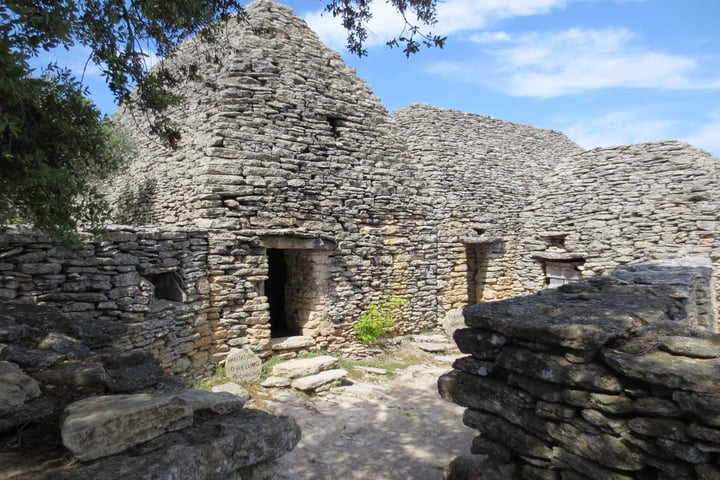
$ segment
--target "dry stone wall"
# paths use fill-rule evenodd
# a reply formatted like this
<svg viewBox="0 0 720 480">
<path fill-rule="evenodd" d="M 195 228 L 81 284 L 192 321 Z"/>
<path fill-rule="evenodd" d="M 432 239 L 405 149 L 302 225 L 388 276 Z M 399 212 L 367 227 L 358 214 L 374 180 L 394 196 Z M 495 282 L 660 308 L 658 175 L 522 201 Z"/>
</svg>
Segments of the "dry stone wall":
<svg viewBox="0 0 720 480">
<path fill-rule="evenodd" d="M 585 278 L 602 274 L 622 265 L 693 255 L 705 257 L 717 268 L 720 260 L 718 212 L 720 208 L 720 170 L 718 160 L 710 155 L 681 142 L 669 141 L 592 150 L 564 158 L 547 177 L 530 205 L 523 214 L 523 226 L 518 242 L 520 246 L 514 271 L 518 273 L 514 294 L 534 293 L 546 286 L 543 264 L 547 261 L 579 262 L 579 276 Z"/>
<path fill-rule="evenodd" d="M 708 311 L 711 296 L 698 297 L 695 292 L 709 288 L 712 271 L 709 267 L 636 266 L 538 295 L 470 306 L 464 310 L 467 328 L 456 331 L 455 339 L 462 352 L 470 355 L 456 361 L 453 371 L 438 380 L 442 397 L 466 407 L 463 422 L 481 433 L 472 443 L 472 453 L 489 456 L 489 462 L 470 457 L 456 459 L 450 467 L 450 479 L 507 478 L 534 479 L 715 479 L 720 475 L 720 388 L 716 381 L 720 372 L 720 335 L 698 326 L 705 322 L 695 313 Z"/>
<path fill-rule="evenodd" d="M 419 166 L 420 174 L 424 180 L 424 187 L 419 196 L 435 199 L 429 221 L 438 228 L 436 276 L 440 279 L 438 315 L 442 316 L 449 310 L 462 307 L 469 303 L 508 297 L 512 290 L 513 272 L 511 268 L 520 217 L 528 198 L 536 192 L 543 179 L 563 157 L 580 152 L 580 148 L 561 133 L 508 122 L 485 116 L 421 105 L 413 105 L 393 112 L 393 119 L 399 135 L 407 139 L 408 159 Z"/>
<path fill-rule="evenodd" d="M 113 347 L 127 351 L 151 349 L 164 369 L 172 373 L 201 372 L 209 370 L 215 328 L 208 316 L 210 304 L 210 286 L 208 274 L 208 233 L 198 231 L 165 229 L 161 232 L 117 226 L 109 230 L 106 240 L 87 240 L 78 250 L 69 250 L 37 234 L 19 231 L 4 233 L 0 239 L 0 297 L 11 300 L 19 300 L 57 308 L 71 319 L 122 326 L 124 333 L 113 340 Z"/>
<path fill-rule="evenodd" d="M 412 323 L 401 323 L 400 329 L 415 330 L 432 326 L 435 318 L 435 226 L 426 220 L 433 200 L 419 195 L 422 176 L 404 154 L 402 140 L 395 137 L 386 109 L 365 83 L 288 8 L 268 1 L 257 1 L 247 6 L 248 23 L 229 21 L 224 26 L 227 39 L 214 63 L 200 64 L 196 73 L 203 81 L 189 82 L 178 89 L 189 101 L 171 113 L 183 133 L 177 150 L 168 150 L 146 138 L 147 124 L 125 111 L 116 117 L 137 140 L 140 154 L 110 188 L 118 219 L 136 224 L 152 221 L 160 225 L 176 224 L 209 230 L 211 262 L 219 255 L 224 257 L 213 271 L 213 295 L 222 305 L 214 305 L 220 320 L 238 331 L 245 329 L 254 349 L 266 354 L 269 343 L 269 304 L 264 282 L 268 279 L 268 248 L 284 249 L 285 261 L 294 265 L 310 263 L 315 286 L 295 294 L 287 306 L 303 334 L 318 337 L 318 348 L 343 348 L 352 323 L 369 304 L 397 294 L 410 300 L 403 317 L 418 319 Z M 166 67 L 176 71 L 198 58 L 205 47 L 192 40 L 179 48 Z M 310 313 L 294 313 L 299 302 L 308 297 L 318 304 Z M 315 248 L 307 239 L 322 238 L 330 247 Z M 250 239 L 254 246 L 231 245 L 233 236 L 240 242 Z M 238 285 L 223 277 L 239 275 Z"/>
</svg>

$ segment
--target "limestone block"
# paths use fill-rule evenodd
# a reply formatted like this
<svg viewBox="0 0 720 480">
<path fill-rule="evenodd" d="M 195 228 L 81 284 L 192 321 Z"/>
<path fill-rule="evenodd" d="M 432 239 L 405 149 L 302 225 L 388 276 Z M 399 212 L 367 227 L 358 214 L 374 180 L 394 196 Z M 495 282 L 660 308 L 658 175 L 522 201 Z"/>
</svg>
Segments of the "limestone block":
<svg viewBox="0 0 720 480">
<path fill-rule="evenodd" d="M 291 383 L 290 379 L 285 377 L 271 376 L 265 379 L 261 384 L 262 387 L 269 388 L 280 388 L 289 387 Z"/>
<path fill-rule="evenodd" d="M 327 385 L 341 380 L 347 377 L 348 373 L 345 369 L 332 369 L 323 371 L 314 375 L 306 376 L 298 378 L 292 381 L 291 386 L 297 390 L 306 391 L 315 390 Z"/>
<path fill-rule="evenodd" d="M 272 338 L 270 344 L 273 351 L 278 351 L 298 349 L 311 347 L 315 345 L 315 341 L 313 337 L 307 336 L 292 336 L 288 337 Z M 262 305 L 264 311 L 265 307 L 266 306 Z"/>
<path fill-rule="evenodd" d="M 241 409 L 249 398 L 249 393 L 236 384 L 232 384 L 243 390 L 233 389 L 234 392 L 220 390 L 211 392 L 195 389 L 187 389 L 173 396 L 176 401 L 189 405 L 193 411 L 209 410 L 222 415 Z"/>
<path fill-rule="evenodd" d="M 223 384 L 214 386 L 210 389 L 214 392 L 226 392 L 241 398 L 245 401 L 250 400 L 250 395 L 247 390 L 240 385 L 236 383 L 232 382 L 228 382 Z"/>
<path fill-rule="evenodd" d="M 337 368 L 339 362 L 337 358 L 325 355 L 316 357 L 304 359 L 296 359 L 281 363 L 274 366 L 272 372 L 273 376 L 279 376 L 289 378 L 293 378 L 317 374 L 318 372 L 331 369 Z"/>
<path fill-rule="evenodd" d="M 0 361 L 0 416 L 10 414 L 19 410 L 26 402 L 40 396 L 41 393 L 38 382 L 23 372 L 16 364 L 5 361 Z"/>
<path fill-rule="evenodd" d="M 552 459 L 554 456 L 552 449 L 543 441 L 522 428 L 494 415 L 471 409 L 467 409 L 464 414 L 463 419 L 464 424 L 479 431 L 488 438 L 502 444 L 519 453 L 533 458 Z"/>
<path fill-rule="evenodd" d="M 245 469 L 263 465 L 288 453 L 296 446 L 301 437 L 300 428 L 292 417 L 272 415 L 258 410 L 242 409 L 227 415 L 214 415 L 201 418 L 194 424 L 177 433 L 171 432 L 151 440 L 137 452 L 117 454 L 88 464 L 77 463 L 52 475 L 55 480 L 118 480 L 152 478 L 181 478 L 185 480 L 206 480 L 210 478 L 225 479 L 244 478 L 253 479 L 252 470 Z"/>
<path fill-rule="evenodd" d="M 225 362 L 225 370 L 226 374 L 231 380 L 238 381 L 252 381 L 256 380 L 260 377 L 262 370 L 262 360 L 248 348 L 233 348 L 227 356 Z"/>
<path fill-rule="evenodd" d="M 88 357 L 91 352 L 89 348 L 76 339 L 60 333 L 51 332 L 42 340 L 38 346 L 39 349 L 44 350 L 50 350 L 71 359 L 82 359 Z"/>
<path fill-rule="evenodd" d="M 716 380 L 720 375 L 720 358 L 700 359 L 674 355 L 660 351 L 652 351 L 637 355 L 629 354 L 613 350 L 603 350 L 603 356 L 610 367 L 619 372 L 632 378 L 640 379 L 658 385 L 701 393 L 720 393 L 720 385 Z"/>
<path fill-rule="evenodd" d="M 61 427 L 62 443 L 80 460 L 87 461 L 119 453 L 133 446 L 146 442 L 167 432 L 182 429 L 193 424 L 193 410 L 191 404 L 176 402 L 173 395 L 135 394 L 89 397 L 66 406 L 66 417 Z"/>
</svg>

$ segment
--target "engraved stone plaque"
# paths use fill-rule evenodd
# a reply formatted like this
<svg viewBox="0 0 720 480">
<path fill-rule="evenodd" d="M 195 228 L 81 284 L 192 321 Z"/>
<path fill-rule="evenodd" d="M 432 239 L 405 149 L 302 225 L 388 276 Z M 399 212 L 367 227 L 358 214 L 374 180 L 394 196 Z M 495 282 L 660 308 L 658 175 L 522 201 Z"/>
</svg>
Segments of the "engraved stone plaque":
<svg viewBox="0 0 720 480">
<path fill-rule="evenodd" d="M 232 349 L 228 355 L 225 362 L 225 371 L 227 376 L 234 381 L 251 381 L 259 379 L 261 374 L 262 364 L 261 359 L 248 348 L 240 348 L 238 349 Z"/>
</svg>

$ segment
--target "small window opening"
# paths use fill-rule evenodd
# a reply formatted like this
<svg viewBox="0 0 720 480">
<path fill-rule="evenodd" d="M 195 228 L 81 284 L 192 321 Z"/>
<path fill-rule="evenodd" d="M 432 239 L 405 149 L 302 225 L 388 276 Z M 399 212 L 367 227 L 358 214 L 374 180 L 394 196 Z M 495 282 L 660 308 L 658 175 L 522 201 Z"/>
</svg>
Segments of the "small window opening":
<svg viewBox="0 0 720 480">
<path fill-rule="evenodd" d="M 579 267 L 584 264 L 584 260 L 575 260 L 571 261 L 546 261 L 544 265 L 546 280 L 545 278 L 546 287 L 553 289 L 562 285 L 578 281 L 582 279 L 582 276 Z"/>
<path fill-rule="evenodd" d="M 554 249 L 565 249 L 565 242 L 567 235 L 565 234 L 556 234 L 552 235 L 548 235 L 542 237 L 546 244 L 547 248 Z"/>
<path fill-rule="evenodd" d="M 180 276 L 177 272 L 172 271 L 145 275 L 145 278 L 151 282 L 155 286 L 154 296 L 155 300 L 166 300 L 180 302 L 185 301 L 186 295 L 182 285 L 182 280 Z"/>
<path fill-rule="evenodd" d="M 342 126 L 341 119 L 337 117 L 327 116 L 326 119 L 329 124 L 331 128 L 332 134 L 334 138 L 339 138 L 340 136 L 339 127 L 341 127 Z"/>
</svg>

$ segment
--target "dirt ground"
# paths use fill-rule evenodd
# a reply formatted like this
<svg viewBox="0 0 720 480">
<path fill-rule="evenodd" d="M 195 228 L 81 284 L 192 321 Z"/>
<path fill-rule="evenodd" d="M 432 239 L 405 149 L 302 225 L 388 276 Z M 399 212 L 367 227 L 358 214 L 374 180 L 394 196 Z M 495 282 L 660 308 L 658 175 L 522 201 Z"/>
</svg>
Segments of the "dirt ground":
<svg viewBox="0 0 720 480">
<path fill-rule="evenodd" d="M 397 371 L 394 376 L 368 375 L 348 386 L 335 388 L 326 394 L 310 396 L 288 390 L 268 390 L 263 406 L 273 413 L 293 415 L 302 428 L 303 436 L 298 446 L 279 461 L 278 480 L 335 479 L 442 480 L 444 467 L 456 456 L 468 454 L 472 438 L 478 433 L 462 425 L 463 408 L 441 399 L 437 390 L 437 378 L 451 368 L 452 358 L 430 355 L 410 347 L 402 347 L 392 360 L 411 364 Z"/>
</svg>

